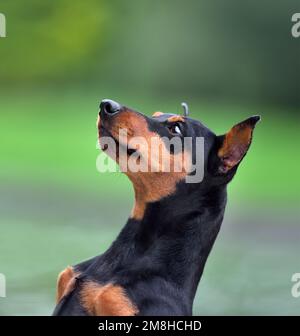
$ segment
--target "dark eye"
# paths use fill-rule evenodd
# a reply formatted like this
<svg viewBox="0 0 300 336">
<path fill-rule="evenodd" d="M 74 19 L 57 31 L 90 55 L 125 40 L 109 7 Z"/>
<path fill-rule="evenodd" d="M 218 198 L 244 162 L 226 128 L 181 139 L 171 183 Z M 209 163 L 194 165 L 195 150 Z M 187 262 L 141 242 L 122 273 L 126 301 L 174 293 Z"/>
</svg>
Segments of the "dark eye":
<svg viewBox="0 0 300 336">
<path fill-rule="evenodd" d="M 172 135 L 182 135 L 182 133 L 180 127 L 178 123 L 174 123 L 168 126 L 168 128 L 169 130 Z"/>
</svg>

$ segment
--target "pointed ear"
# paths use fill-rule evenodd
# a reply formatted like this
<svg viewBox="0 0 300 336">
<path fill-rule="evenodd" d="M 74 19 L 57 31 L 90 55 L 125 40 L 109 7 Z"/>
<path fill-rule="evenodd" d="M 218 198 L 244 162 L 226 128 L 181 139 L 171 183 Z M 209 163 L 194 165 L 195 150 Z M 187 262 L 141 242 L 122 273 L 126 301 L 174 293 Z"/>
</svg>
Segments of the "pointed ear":
<svg viewBox="0 0 300 336">
<path fill-rule="evenodd" d="M 243 158 L 247 152 L 250 146 L 252 139 L 253 130 L 256 124 L 260 120 L 260 116 L 253 116 L 236 125 L 226 134 L 220 137 L 221 144 L 218 150 L 217 154 L 220 160 L 218 171 L 220 173 L 226 173 L 238 164 Z"/>
</svg>

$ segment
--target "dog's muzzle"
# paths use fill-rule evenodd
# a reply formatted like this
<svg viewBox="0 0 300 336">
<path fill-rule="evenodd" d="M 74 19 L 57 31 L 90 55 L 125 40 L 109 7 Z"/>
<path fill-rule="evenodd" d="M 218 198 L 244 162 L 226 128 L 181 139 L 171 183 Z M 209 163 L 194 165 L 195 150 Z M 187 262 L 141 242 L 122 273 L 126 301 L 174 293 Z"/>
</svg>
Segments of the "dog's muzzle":
<svg viewBox="0 0 300 336">
<path fill-rule="evenodd" d="M 99 113 L 100 117 L 109 117 L 114 115 L 121 111 L 121 105 L 118 103 L 112 100 L 108 99 L 105 99 L 101 101 L 100 106 L 100 111 Z"/>
</svg>

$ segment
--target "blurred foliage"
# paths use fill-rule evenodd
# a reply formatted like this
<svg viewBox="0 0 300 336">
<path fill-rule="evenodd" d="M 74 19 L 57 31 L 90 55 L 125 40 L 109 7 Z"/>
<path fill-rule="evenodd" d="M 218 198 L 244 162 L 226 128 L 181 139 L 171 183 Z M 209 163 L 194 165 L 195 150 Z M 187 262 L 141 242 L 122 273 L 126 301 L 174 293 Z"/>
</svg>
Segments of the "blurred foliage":
<svg viewBox="0 0 300 336">
<path fill-rule="evenodd" d="M 186 2 L 176 0 L 156 1 L 140 1 L 102 0 L 74 1 L 30 0 L 25 2 L 2 0 L 0 10 L 6 14 L 8 23 L 8 38 L 0 43 L 1 64 L 0 68 L 1 86 L 32 85 L 65 83 L 69 85 L 75 82 L 112 85 L 122 89 L 130 87 L 132 91 L 141 89 L 158 94 L 215 99 L 226 99 L 244 102 L 254 102 L 300 106 L 300 99 L 298 88 L 297 75 L 300 70 L 300 42 L 291 36 L 291 15 L 299 10 L 299 0 L 272 1 L 204 0 L 190 0 Z"/>
<path fill-rule="evenodd" d="M 53 82 L 69 82 L 91 71 L 90 66 L 91 62 L 96 62 L 95 54 L 99 46 L 103 46 L 106 40 L 108 27 L 107 22 L 110 13 L 104 1 L 76 1 L 64 0 L 55 2 L 51 0 L 42 1 L 36 0 L 31 0 L 22 5 L 19 1 L 8 1 L 2 4 L 1 9 L 6 14 L 7 22 L 8 37 L 0 46 L 2 64 L 0 68 L 1 84 L 17 86 L 19 84 L 35 84 Z"/>
</svg>

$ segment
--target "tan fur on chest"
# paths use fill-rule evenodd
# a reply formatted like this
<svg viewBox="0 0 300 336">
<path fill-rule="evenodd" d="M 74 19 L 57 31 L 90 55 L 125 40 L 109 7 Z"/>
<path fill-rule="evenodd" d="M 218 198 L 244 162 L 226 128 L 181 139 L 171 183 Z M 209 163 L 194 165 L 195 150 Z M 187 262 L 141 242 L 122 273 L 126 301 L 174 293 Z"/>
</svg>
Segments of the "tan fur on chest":
<svg viewBox="0 0 300 336">
<path fill-rule="evenodd" d="M 130 300 L 127 296 L 124 289 L 120 286 L 111 284 L 108 284 L 103 286 L 97 283 L 93 282 L 87 282 L 83 287 L 80 294 L 81 302 L 86 311 L 91 315 L 98 316 L 131 316 L 136 315 L 138 311 L 134 304 Z"/>
</svg>

